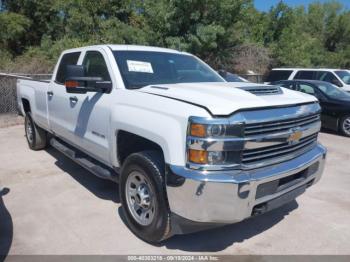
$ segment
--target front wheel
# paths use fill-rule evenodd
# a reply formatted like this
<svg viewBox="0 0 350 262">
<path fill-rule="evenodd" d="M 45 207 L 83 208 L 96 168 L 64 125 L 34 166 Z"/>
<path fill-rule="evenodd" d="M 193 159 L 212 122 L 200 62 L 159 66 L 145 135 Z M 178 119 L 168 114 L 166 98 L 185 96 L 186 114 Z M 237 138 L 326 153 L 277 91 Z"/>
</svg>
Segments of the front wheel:
<svg viewBox="0 0 350 262">
<path fill-rule="evenodd" d="M 343 135 L 350 137 L 350 115 L 348 115 L 346 116 L 342 118 L 341 117 L 340 124 L 340 130 Z"/>
<path fill-rule="evenodd" d="M 148 242 L 155 243 L 160 242 L 169 237 L 170 231 L 170 213 L 165 191 L 164 176 L 164 162 L 161 155 L 155 151 L 146 151 L 132 154 L 126 159 L 122 169 L 120 183 L 119 182 L 120 192 L 120 197 L 123 209 L 128 225 L 134 234 L 140 238 Z"/>
</svg>

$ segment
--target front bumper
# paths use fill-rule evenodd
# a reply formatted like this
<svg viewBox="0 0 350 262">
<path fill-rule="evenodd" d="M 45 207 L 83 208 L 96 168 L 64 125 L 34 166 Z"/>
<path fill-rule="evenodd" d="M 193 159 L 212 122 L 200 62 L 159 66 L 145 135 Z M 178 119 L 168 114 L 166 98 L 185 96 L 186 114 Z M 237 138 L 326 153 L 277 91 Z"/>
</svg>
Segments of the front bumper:
<svg viewBox="0 0 350 262">
<path fill-rule="evenodd" d="M 326 150 L 322 145 L 318 144 L 313 149 L 294 159 L 274 165 L 262 168 L 251 170 L 211 171 L 199 171 L 176 166 L 169 166 L 167 174 L 167 192 L 169 204 L 172 213 L 189 221 L 216 224 L 225 224 L 238 222 L 259 212 L 265 203 L 276 202 L 271 200 L 283 199 L 283 196 L 299 190 L 299 188 L 309 186 L 317 182 L 320 178 L 323 172 L 326 155 Z"/>
</svg>

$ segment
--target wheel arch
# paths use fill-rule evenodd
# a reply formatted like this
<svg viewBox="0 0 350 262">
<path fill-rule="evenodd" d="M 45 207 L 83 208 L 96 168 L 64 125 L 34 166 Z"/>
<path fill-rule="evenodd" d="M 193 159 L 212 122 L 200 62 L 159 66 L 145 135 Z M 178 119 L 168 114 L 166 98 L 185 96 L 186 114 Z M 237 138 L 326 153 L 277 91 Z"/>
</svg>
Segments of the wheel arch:
<svg viewBox="0 0 350 262">
<path fill-rule="evenodd" d="M 166 161 L 165 151 L 161 144 L 143 136 L 138 135 L 134 133 L 123 130 L 118 130 L 116 133 L 116 143 L 117 159 L 121 167 L 125 160 L 131 154 L 148 150 L 152 150 L 160 152 L 165 163 Z"/>
</svg>

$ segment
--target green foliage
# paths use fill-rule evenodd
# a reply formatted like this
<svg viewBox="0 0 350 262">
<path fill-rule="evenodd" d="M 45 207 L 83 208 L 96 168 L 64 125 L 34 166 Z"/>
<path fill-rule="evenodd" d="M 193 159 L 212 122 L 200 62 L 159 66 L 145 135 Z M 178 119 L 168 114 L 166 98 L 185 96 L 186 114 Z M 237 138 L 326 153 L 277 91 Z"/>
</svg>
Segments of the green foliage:
<svg viewBox="0 0 350 262">
<path fill-rule="evenodd" d="M 229 49 L 241 42 L 240 39 L 240 31 L 237 27 L 238 23 L 243 17 L 247 9 L 252 5 L 252 1 L 248 0 L 223 0 L 219 1 L 211 0 L 161 0 L 157 1 L 149 0 L 144 0 L 142 7 L 142 14 L 145 18 L 145 22 L 154 32 L 156 43 L 159 45 L 191 52 L 207 60 L 208 57 L 216 56 L 218 63 L 225 64 L 228 57 L 227 54 Z"/>
<path fill-rule="evenodd" d="M 6 49 L 7 52 L 16 52 L 19 47 L 17 44 L 18 39 L 22 38 L 25 35 L 31 21 L 22 15 L 10 12 L 2 12 L 0 15 L 0 23 L 1 27 L 0 34 L 0 49 Z"/>
<path fill-rule="evenodd" d="M 9 68 L 15 70 L 46 71 L 52 68 L 61 51 L 70 48 L 88 45 L 108 43 L 115 44 L 142 44 L 168 47 L 194 53 L 216 68 L 225 68 L 242 72 L 250 69 L 262 73 L 270 66 L 309 66 L 350 67 L 350 11 L 345 9 L 336 0 L 324 3 L 314 2 L 306 9 L 302 7 L 292 8 L 281 2 L 267 12 L 260 12 L 254 8 L 253 0 L 101 0 L 2 0 L 0 8 L 0 69 Z M 15 66 L 15 62 L 29 64 L 39 63 L 44 66 L 40 70 L 34 66 L 28 68 Z"/>
</svg>

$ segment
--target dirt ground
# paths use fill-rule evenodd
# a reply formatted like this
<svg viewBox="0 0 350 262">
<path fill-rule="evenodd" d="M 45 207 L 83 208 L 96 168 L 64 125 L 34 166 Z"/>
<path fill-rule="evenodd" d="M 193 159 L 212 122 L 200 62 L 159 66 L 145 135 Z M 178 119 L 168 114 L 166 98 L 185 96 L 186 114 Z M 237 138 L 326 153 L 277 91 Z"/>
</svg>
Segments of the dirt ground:
<svg viewBox="0 0 350 262">
<path fill-rule="evenodd" d="M 188 235 L 176 236 L 158 246 L 147 244 L 133 235 L 123 222 L 116 184 L 97 178 L 51 148 L 36 152 L 28 149 L 24 135 L 23 124 L 0 129 L 0 187 L 6 188 L 0 198 L 0 254 L 185 254 L 350 254 L 350 139 L 332 134 L 324 133 L 320 134 L 320 140 L 328 149 L 328 158 L 324 175 L 319 183 L 308 189 L 306 193 L 293 202 L 275 211 L 225 227 Z"/>
</svg>

